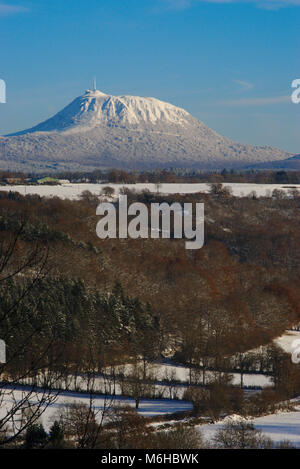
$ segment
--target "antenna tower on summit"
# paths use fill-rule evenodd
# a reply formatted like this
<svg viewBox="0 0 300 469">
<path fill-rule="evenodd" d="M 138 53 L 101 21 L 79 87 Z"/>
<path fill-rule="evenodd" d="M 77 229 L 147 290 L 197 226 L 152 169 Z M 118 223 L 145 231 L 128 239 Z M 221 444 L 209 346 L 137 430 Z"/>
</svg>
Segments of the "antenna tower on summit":
<svg viewBox="0 0 300 469">
<path fill-rule="evenodd" d="M 96 84 L 96 77 L 94 77 L 94 91 L 98 90 L 97 89 Z"/>
</svg>

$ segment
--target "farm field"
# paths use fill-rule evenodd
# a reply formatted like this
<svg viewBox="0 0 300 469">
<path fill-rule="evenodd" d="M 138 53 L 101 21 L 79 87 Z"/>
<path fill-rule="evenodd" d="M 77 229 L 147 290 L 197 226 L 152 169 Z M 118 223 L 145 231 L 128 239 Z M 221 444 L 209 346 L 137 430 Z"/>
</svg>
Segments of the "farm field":
<svg viewBox="0 0 300 469">
<path fill-rule="evenodd" d="M 185 194 L 201 192 L 209 192 L 209 184 L 203 183 L 184 183 L 180 184 L 164 183 L 157 185 L 153 183 L 119 184 L 97 184 L 83 183 L 77 184 L 71 183 L 60 185 L 17 185 L 1 186 L 0 190 L 9 191 L 16 191 L 23 195 L 32 194 L 36 194 L 42 196 L 53 197 L 57 197 L 65 199 L 77 200 L 82 192 L 88 190 L 93 194 L 100 195 L 103 187 L 109 186 L 115 189 L 115 195 L 118 195 L 119 190 L 124 187 L 138 191 L 147 190 L 154 193 L 169 194 L 174 194 L 176 193 Z M 238 183 L 224 183 L 223 187 L 231 187 L 233 195 L 238 197 L 242 196 L 246 196 L 255 191 L 258 196 L 270 196 L 274 189 L 282 190 L 287 193 L 290 188 L 295 188 L 300 189 L 300 185 L 284 184 L 260 184 Z"/>
</svg>

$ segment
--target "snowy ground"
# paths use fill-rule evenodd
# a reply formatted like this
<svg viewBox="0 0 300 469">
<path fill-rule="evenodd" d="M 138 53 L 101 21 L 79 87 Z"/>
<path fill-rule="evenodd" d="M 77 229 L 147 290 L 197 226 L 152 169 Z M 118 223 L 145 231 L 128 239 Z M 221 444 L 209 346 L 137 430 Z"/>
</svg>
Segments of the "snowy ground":
<svg viewBox="0 0 300 469">
<path fill-rule="evenodd" d="M 189 383 L 190 371 L 188 367 L 173 364 L 172 361 L 168 363 L 155 363 L 150 365 L 150 371 L 157 381 L 175 381 L 183 383 Z M 261 374 L 256 374 L 244 373 L 243 378 L 244 386 L 256 386 L 263 387 L 272 386 L 271 377 Z M 132 374 L 131 365 L 124 365 L 126 366 L 117 367 L 117 370 L 122 371 L 126 375 Z M 240 385 L 241 380 L 240 373 L 232 373 L 233 378 L 232 383 L 235 385 Z M 207 382 L 216 375 L 211 371 L 206 371 L 205 376 L 206 382 Z M 200 370 L 200 383 L 202 379 L 202 373 Z"/>
<path fill-rule="evenodd" d="M 256 428 L 262 430 L 263 434 L 270 438 L 275 442 L 278 443 L 283 440 L 289 440 L 292 444 L 298 448 L 300 448 L 300 406 L 296 406 L 294 411 L 290 412 L 280 412 L 252 420 Z M 213 424 L 205 424 L 197 427 L 201 432 L 206 440 L 210 441 L 216 433 L 222 426 L 224 422 Z"/>
<path fill-rule="evenodd" d="M 273 342 L 274 345 L 279 347 L 285 352 L 291 354 L 291 360 L 292 358 L 292 353 L 298 351 L 299 351 L 300 341 L 300 331 L 292 330 L 286 330 L 282 335 L 274 339 Z M 253 349 L 249 350 L 249 352 L 258 352 L 262 353 L 267 350 L 267 346 L 261 346 Z"/>
<path fill-rule="evenodd" d="M 188 387 L 189 377 L 189 369 L 185 367 L 169 365 L 154 364 L 151 368 L 152 379 L 155 379 L 157 383 L 146 387 L 145 391 L 157 399 L 183 399 L 184 393 Z M 98 376 L 93 382 L 93 387 L 94 391 L 103 394 L 108 394 L 112 393 L 117 396 L 122 396 L 122 387 L 120 381 Z M 58 379 L 56 384 L 58 388 L 70 390 L 70 392 L 75 392 L 79 390 L 85 392 L 87 389 L 87 382 L 85 376 L 76 376 L 76 380 L 73 376 L 68 376 L 67 383 L 65 379 L 60 380 Z M 272 386 L 271 377 L 260 374 L 245 374 L 243 378 L 244 386 L 255 387 L 262 387 Z M 132 374 L 130 365 L 127 365 L 121 369 L 126 377 Z M 240 375 L 237 373 L 233 373 L 233 384 L 240 386 Z M 211 372 L 206 372 L 206 382 L 210 379 L 216 376 Z M 166 377 L 170 380 L 176 381 L 176 384 L 166 382 Z M 22 384 L 26 385 L 30 384 L 29 380 L 24 380 Z M 202 373 L 198 382 L 202 383 Z"/>
<path fill-rule="evenodd" d="M 263 433 L 277 443 L 283 440 L 288 440 L 294 445 L 300 448 L 300 406 L 297 404 L 292 412 L 280 412 L 252 420 L 256 428 L 261 429 Z M 190 402 L 163 399 L 141 399 L 140 406 L 138 411 L 140 415 L 147 416 L 157 416 L 180 411 L 190 410 L 192 406 Z M 52 424 L 56 412 L 66 404 L 75 402 L 89 404 L 89 394 L 81 394 L 70 392 L 62 392 L 54 403 L 49 406 L 42 415 L 41 420 L 47 431 Z M 220 429 L 226 420 L 213 424 L 206 424 L 197 426 L 207 441 L 211 441 L 218 429 Z M 98 419 L 100 420 L 103 407 L 105 402 L 103 397 L 96 397 L 93 402 Z M 115 405 L 121 404 L 126 405 L 135 406 L 134 399 L 116 397 L 113 403 Z M 14 398 L 17 400 L 22 398 L 22 391 L 14 391 Z M 0 419 L 5 414 L 3 405 L 0 412 Z M 33 396 L 30 403 L 34 404 L 36 401 Z M 9 402 L 9 398 L 6 399 L 6 406 Z"/>
<path fill-rule="evenodd" d="M 295 344 L 293 347 L 293 342 L 296 340 L 300 340 L 300 331 L 296 331 L 288 330 L 283 335 L 278 338 L 274 340 L 274 343 L 282 348 L 285 352 L 290 353 L 291 353 L 296 349 Z"/>
<path fill-rule="evenodd" d="M 164 399 L 141 399 L 138 411 L 140 415 L 147 416 L 156 416 L 193 409 L 191 402 L 184 401 Z M 59 408 L 61 408 L 66 404 L 75 403 L 83 403 L 89 406 L 90 404 L 90 394 L 78 393 L 67 391 L 69 392 L 60 392 L 56 400 L 47 407 L 41 417 L 42 422 L 46 429 L 49 429 L 52 423 L 52 419 Z M 97 414 L 98 421 L 101 417 L 101 412 L 105 405 L 106 409 L 108 405 L 128 405 L 135 408 L 135 402 L 132 398 L 116 397 L 112 400 L 109 396 L 106 401 L 103 396 L 95 396 L 92 403 L 94 409 Z M 0 411 L 0 418 L 3 418 L 5 414 L 5 409 L 7 409 L 12 401 L 12 397 L 9 393 L 3 400 Z M 24 398 L 24 391 L 18 390 L 13 390 L 13 400 L 18 402 Z M 29 400 L 32 405 L 37 404 L 39 397 L 43 395 L 39 393 L 36 395 L 32 395 Z"/>
<path fill-rule="evenodd" d="M 155 367 L 157 370 L 157 374 L 161 379 L 165 379 L 169 377 L 174 377 L 173 379 L 183 382 L 189 382 L 189 376 L 190 370 L 188 367 L 180 366 L 175 366 L 171 364 L 156 364 Z M 264 387 L 272 385 L 271 378 L 267 376 L 260 374 L 244 374 L 243 378 L 244 386 L 259 386 Z M 241 378 L 239 373 L 232 373 L 233 379 L 232 383 L 236 385 L 240 385 Z M 205 375 L 207 381 L 215 376 L 215 373 L 210 371 L 206 371 Z"/>
<path fill-rule="evenodd" d="M 275 414 L 255 419 L 254 423 L 256 427 L 261 429 L 263 433 L 270 437 L 273 441 L 277 442 L 287 439 L 300 448 L 300 398 L 295 400 L 295 410 L 292 412 L 279 412 Z M 192 404 L 188 402 L 174 399 L 176 397 L 181 398 L 186 387 L 184 384 L 176 387 L 172 386 L 172 393 L 173 400 L 167 398 L 170 396 L 170 388 L 165 384 L 155 386 L 157 394 L 164 395 L 165 399 L 160 398 L 154 399 L 141 399 L 139 413 L 145 416 L 155 416 L 192 409 Z M 67 403 L 77 402 L 89 404 L 89 394 L 66 391 L 60 393 L 56 401 L 47 408 L 42 417 L 43 423 L 47 430 L 51 425 L 54 414 Z M 154 363 L 151 368 L 153 372 L 158 380 L 163 380 L 167 378 L 179 381 L 183 383 L 189 381 L 189 368 L 182 366 L 177 366 L 171 362 L 169 363 Z M 271 384 L 271 379 L 267 376 L 257 374 L 244 374 L 244 381 L 245 385 L 254 386 L 267 386 Z M 289 353 L 293 340 L 300 338 L 300 332 L 294 331 L 286 331 L 283 335 L 274 341 Z M 222 422 L 214 424 L 206 424 L 198 427 L 201 431 L 206 439 L 210 440 L 218 429 L 222 426 Z M 99 419 L 105 402 L 103 396 L 95 396 L 93 403 Z M 135 403 L 133 399 L 120 396 L 115 397 L 114 405 L 119 404 L 125 404 L 134 407 Z M 4 399 L 6 404 L 1 406 L 0 413 L 0 419 L 11 400 L 11 396 L 9 395 Z M 22 397 L 22 390 L 14 390 L 14 397 L 18 402 Z M 233 381 L 236 385 L 240 383 L 240 375 L 235 372 Z M 122 370 L 126 376 L 130 372 L 130 365 L 126 365 Z M 76 382 L 84 389 L 84 378 L 79 378 Z M 103 387 L 103 379 L 99 378 L 96 387 Z M 115 390 L 117 394 L 121 392 L 120 386 L 117 384 Z M 36 396 L 32 396 L 31 403 L 36 403 Z M 73 385 L 69 382 L 71 389 Z"/>
<path fill-rule="evenodd" d="M 277 443 L 283 440 L 290 440 L 292 444 L 300 448 L 300 405 L 295 405 L 295 409 L 291 412 L 280 412 L 252 420 L 256 428 L 262 429 L 263 433 Z M 138 411 L 140 415 L 147 416 L 157 416 L 180 411 L 190 410 L 192 406 L 190 402 L 164 399 L 141 399 L 140 406 Z M 88 394 L 80 394 L 73 392 L 62 392 L 54 403 L 47 407 L 42 416 L 41 420 L 47 431 L 52 424 L 56 412 L 66 404 L 75 402 L 89 405 L 90 397 Z M 226 420 L 213 424 L 206 424 L 197 426 L 206 440 L 210 441 Z M 93 405 L 97 414 L 97 418 L 100 420 L 103 407 L 105 402 L 103 397 L 94 397 Z M 120 404 L 135 407 L 134 399 L 116 397 L 112 405 Z M 22 392 L 18 390 L 14 392 L 14 399 L 18 400 L 22 398 Z M 0 419 L 4 414 L 4 406 L 1 406 Z M 34 395 L 31 400 L 32 405 L 37 401 Z M 5 400 L 7 406 L 9 405 L 10 397 Z"/>
<path fill-rule="evenodd" d="M 65 199 L 71 199 L 76 200 L 84 190 L 89 190 L 92 194 L 100 195 L 103 188 L 108 185 L 114 188 L 117 195 L 120 188 L 125 187 L 139 191 L 147 189 L 153 192 L 158 192 L 166 194 L 208 192 L 209 190 L 209 185 L 205 183 L 188 183 L 178 184 L 164 183 L 160 184 L 158 189 L 157 184 L 148 183 L 126 184 L 91 184 L 87 183 L 77 184 L 71 184 L 57 185 L 29 186 L 21 185 L 1 186 L 0 190 L 9 191 L 17 191 L 23 195 L 30 194 L 37 194 L 41 196 L 56 196 Z M 289 187 L 297 187 L 300 191 L 300 185 L 265 184 L 231 183 L 224 183 L 223 186 L 231 187 L 233 195 L 238 196 L 246 196 L 255 191 L 258 196 L 264 196 L 271 195 L 274 189 L 279 189 L 287 192 Z"/>
</svg>

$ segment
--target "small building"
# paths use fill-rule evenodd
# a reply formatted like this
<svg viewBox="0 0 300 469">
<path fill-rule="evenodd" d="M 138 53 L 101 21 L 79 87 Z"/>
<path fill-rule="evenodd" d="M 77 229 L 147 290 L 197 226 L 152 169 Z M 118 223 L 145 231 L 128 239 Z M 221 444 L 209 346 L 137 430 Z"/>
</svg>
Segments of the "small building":
<svg viewBox="0 0 300 469">
<path fill-rule="evenodd" d="M 60 184 L 59 180 L 55 178 L 51 177 L 43 177 L 45 178 L 38 179 L 37 182 L 38 184 L 43 185 L 43 184 L 50 185 Z"/>
<path fill-rule="evenodd" d="M 14 185 L 17 184 L 22 184 L 24 182 L 21 178 L 17 178 L 18 177 L 14 178 L 5 178 L 5 182 L 8 184 Z"/>
<path fill-rule="evenodd" d="M 67 179 L 60 179 L 57 181 L 61 184 L 70 184 L 70 181 Z"/>
</svg>

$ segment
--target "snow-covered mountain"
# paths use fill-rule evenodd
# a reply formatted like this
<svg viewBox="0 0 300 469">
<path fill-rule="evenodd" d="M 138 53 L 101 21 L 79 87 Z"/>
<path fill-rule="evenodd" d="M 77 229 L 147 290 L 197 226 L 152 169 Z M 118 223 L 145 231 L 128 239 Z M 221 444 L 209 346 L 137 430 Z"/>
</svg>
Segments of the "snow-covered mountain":
<svg viewBox="0 0 300 469">
<path fill-rule="evenodd" d="M 97 90 L 87 90 L 84 95 L 77 98 L 53 117 L 38 125 L 30 129 L 14 134 L 19 135 L 36 132 L 43 132 L 73 130 L 77 132 L 87 131 L 102 126 L 119 125 L 128 126 L 146 126 L 158 124 L 164 125 L 172 124 L 179 125 L 183 125 L 186 121 L 189 115 L 186 111 L 177 107 L 154 98 L 144 98 L 132 96 L 115 96 L 107 95 Z"/>
<path fill-rule="evenodd" d="M 83 95 L 78 97 L 54 116 L 32 128 L 0 138 L 0 167 L 8 169 L 81 169 L 109 167 L 148 169 L 158 167 L 190 167 L 207 169 L 241 167 L 255 163 L 283 160 L 291 155 L 275 148 L 245 145 L 237 143 L 219 135 L 182 109 L 154 98 L 146 98 L 131 96 L 111 96 L 96 90 L 87 90 Z"/>
</svg>

